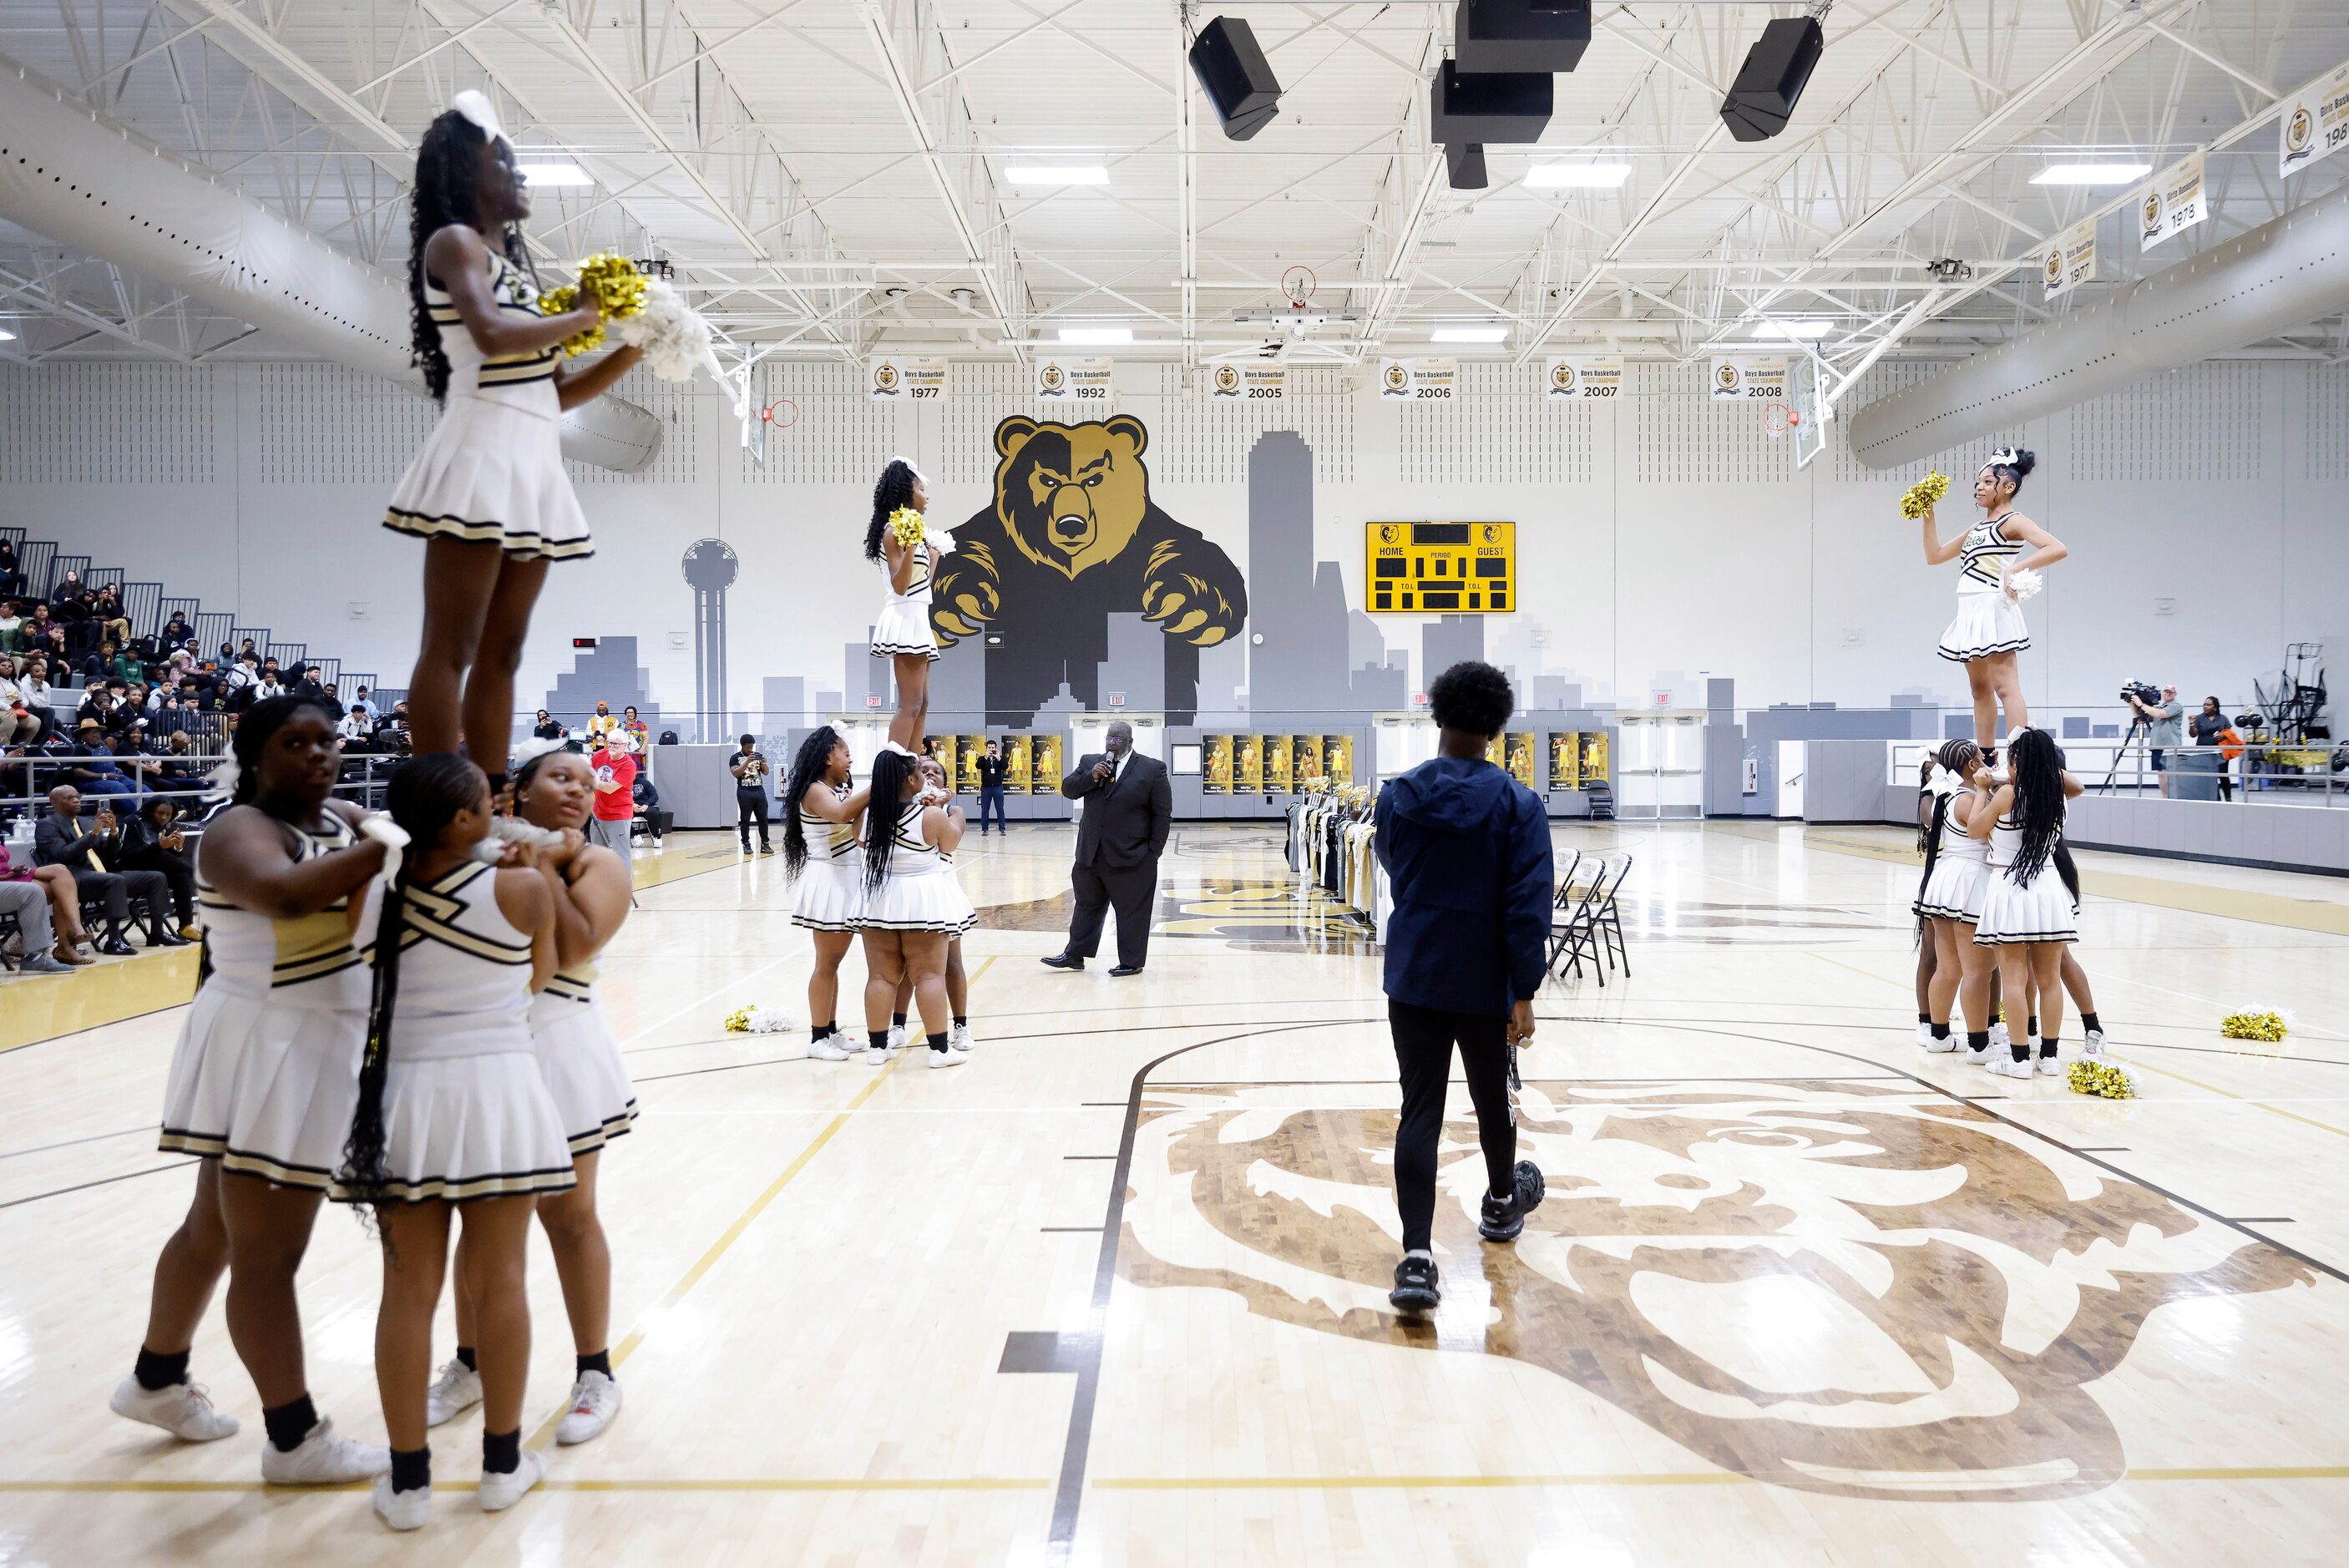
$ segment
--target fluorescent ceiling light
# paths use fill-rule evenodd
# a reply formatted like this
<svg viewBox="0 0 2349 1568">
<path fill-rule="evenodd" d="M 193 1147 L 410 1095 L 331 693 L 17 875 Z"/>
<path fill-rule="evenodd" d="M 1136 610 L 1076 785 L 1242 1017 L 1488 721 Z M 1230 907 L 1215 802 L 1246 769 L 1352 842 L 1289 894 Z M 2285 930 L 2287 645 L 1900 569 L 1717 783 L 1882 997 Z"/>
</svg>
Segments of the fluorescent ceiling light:
<svg viewBox="0 0 2349 1568">
<path fill-rule="evenodd" d="M 522 175 L 528 185 L 541 187 L 588 187 L 595 183 L 594 178 L 574 161 L 536 163 L 527 162 L 516 164 L 517 172 Z"/>
<path fill-rule="evenodd" d="M 1133 340 L 1133 329 L 1128 326 L 1093 326 L 1090 327 L 1061 327 L 1058 332 L 1059 340 L 1065 344 L 1085 346 L 1130 345 Z"/>
<path fill-rule="evenodd" d="M 1506 340 L 1507 331 L 1504 325 L 1437 325 L 1431 334 L 1431 341 L 1454 343 L 1499 343 Z"/>
<path fill-rule="evenodd" d="M 1085 164 L 1051 164 L 1009 165 L 1006 170 L 1006 177 L 1012 184 L 1071 186 L 1076 185 L 1107 185 L 1109 178 L 1106 164 L 1089 163 Z"/>
<path fill-rule="evenodd" d="M 1821 319 L 1772 319 L 1757 323 L 1753 334 L 1755 337 L 1795 341 L 1814 341 L 1830 335 L 1836 327 L 1833 322 Z"/>
<path fill-rule="evenodd" d="M 2049 164 L 2033 177 L 2031 182 L 2037 185 L 2108 186 L 2128 184 L 2150 174 L 2150 164 L 2086 162 Z"/>
<path fill-rule="evenodd" d="M 15 341 L 17 335 L 12 331 L 0 327 L 0 341 Z"/>
<path fill-rule="evenodd" d="M 1631 172 L 1630 165 L 1619 163 L 1537 163 L 1529 168 L 1524 182 L 1529 188 L 1619 189 L 1627 181 Z"/>
</svg>

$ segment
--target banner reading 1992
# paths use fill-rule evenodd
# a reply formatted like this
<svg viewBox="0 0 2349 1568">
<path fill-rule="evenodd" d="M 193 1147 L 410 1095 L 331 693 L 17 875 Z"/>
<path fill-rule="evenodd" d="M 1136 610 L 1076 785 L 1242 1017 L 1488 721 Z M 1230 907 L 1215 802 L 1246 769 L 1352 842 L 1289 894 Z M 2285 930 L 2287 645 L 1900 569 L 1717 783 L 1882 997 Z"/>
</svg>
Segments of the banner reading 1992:
<svg viewBox="0 0 2349 1568">
<path fill-rule="evenodd" d="M 1035 397 L 1040 401 L 1106 402 L 1110 394 L 1112 361 L 1104 360 L 1066 360 L 1056 358 L 1040 358 L 1035 362 Z"/>
<path fill-rule="evenodd" d="M 1785 401 L 1787 394 L 1788 365 L 1785 356 L 1735 356 L 1713 359 L 1709 395 L 1715 401 L 1745 401 L 1752 398 L 1774 402 Z"/>
<path fill-rule="evenodd" d="M 2285 102 L 2279 123 L 2279 169 L 2282 175 L 2290 175 L 2314 164 L 2349 143 L 2349 64 L 2344 64 L 2310 84 Z"/>
</svg>

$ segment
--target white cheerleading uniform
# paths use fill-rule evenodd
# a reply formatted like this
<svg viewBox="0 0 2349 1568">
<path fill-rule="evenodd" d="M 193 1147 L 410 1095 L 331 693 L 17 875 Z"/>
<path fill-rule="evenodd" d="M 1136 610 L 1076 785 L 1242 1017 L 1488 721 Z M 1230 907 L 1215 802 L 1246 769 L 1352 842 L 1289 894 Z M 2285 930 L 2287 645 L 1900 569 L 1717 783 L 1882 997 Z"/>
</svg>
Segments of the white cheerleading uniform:
<svg viewBox="0 0 2349 1568">
<path fill-rule="evenodd" d="M 855 922 L 859 929 L 933 932 L 950 936 L 959 935 L 975 923 L 975 911 L 956 877 L 951 859 L 924 841 L 922 834 L 923 805 L 917 800 L 905 804 L 895 822 L 886 875 L 881 886 L 870 893 Z"/>
<path fill-rule="evenodd" d="M 1957 613 L 1943 634 L 1937 650 L 1943 659 L 1963 663 L 2002 653 L 2022 651 L 2030 645 L 2029 634 L 2020 607 L 2004 592 L 2004 573 L 2024 547 L 2005 536 L 2002 519 L 1978 522 L 1966 534 L 1962 543 Z"/>
<path fill-rule="evenodd" d="M 2077 942 L 2076 913 L 2070 895 L 2054 864 L 2052 845 L 2048 861 L 2028 885 L 2015 880 L 2013 866 L 2023 839 L 2019 816 L 2012 814 L 1998 820 L 1991 841 L 1975 942 L 1985 946 Z"/>
<path fill-rule="evenodd" d="M 279 920 L 231 903 L 202 877 L 200 856 L 195 895 L 204 913 L 206 973 L 189 1010 L 170 1068 L 160 1149 L 221 1160 L 222 1170 L 259 1176 L 277 1184 L 325 1191 L 340 1165 L 355 1109 L 371 989 L 371 972 L 351 938 L 347 899 L 310 915 Z M 353 844 L 356 834 L 338 815 L 324 833 L 282 825 L 299 841 L 295 857 L 303 861 Z M 374 929 L 373 909 L 362 907 L 361 936 Z M 372 897 L 380 882 L 371 880 L 364 897 Z"/>
<path fill-rule="evenodd" d="M 450 369 L 443 412 L 393 492 L 384 525 L 412 535 L 500 543 L 508 556 L 572 560 L 594 553 L 589 529 L 560 457 L 560 406 L 554 382 L 561 346 L 493 356 L 485 356 L 464 327 L 449 294 L 427 279 L 423 294 Z M 493 250 L 488 256 L 492 292 L 501 311 L 537 321 L 537 291 L 526 275 Z"/>
<path fill-rule="evenodd" d="M 856 917 L 863 903 L 854 822 L 834 822 L 808 811 L 803 801 L 794 803 L 809 854 L 800 874 L 792 924 L 824 932 L 848 932 L 857 928 Z M 850 786 L 823 786 L 832 789 L 836 799 L 844 800 L 854 792 Z"/>
<path fill-rule="evenodd" d="M 610 1140 L 629 1133 L 637 1116 L 637 1105 L 617 1043 L 611 1031 L 596 989 L 598 965 L 593 958 L 581 965 L 557 971 L 531 1003 L 528 1022 L 541 1072 L 554 1104 L 574 1158 L 601 1149 Z"/>
<path fill-rule="evenodd" d="M 934 662 L 941 656 L 929 619 L 932 593 L 933 546 L 926 538 L 913 548 L 913 568 L 904 593 L 895 591 L 885 558 L 880 564 L 885 588 L 885 601 L 871 634 L 871 653 L 876 657 L 923 655 Z"/>
<path fill-rule="evenodd" d="M 1933 869 L 1922 883 L 1913 912 L 1921 916 L 1974 923 L 1980 920 L 1989 845 L 1967 835 L 1952 819 L 1945 821 Z"/>
<path fill-rule="evenodd" d="M 494 867 L 469 860 L 431 883 L 412 885 L 407 892 L 398 998 L 388 1042 L 383 1109 L 388 1201 L 463 1201 L 569 1190 L 576 1181 L 564 1122 L 541 1069 L 530 1026 L 532 944 L 496 907 Z M 338 1184 L 331 1195 L 347 1202 L 353 1194 Z"/>
</svg>

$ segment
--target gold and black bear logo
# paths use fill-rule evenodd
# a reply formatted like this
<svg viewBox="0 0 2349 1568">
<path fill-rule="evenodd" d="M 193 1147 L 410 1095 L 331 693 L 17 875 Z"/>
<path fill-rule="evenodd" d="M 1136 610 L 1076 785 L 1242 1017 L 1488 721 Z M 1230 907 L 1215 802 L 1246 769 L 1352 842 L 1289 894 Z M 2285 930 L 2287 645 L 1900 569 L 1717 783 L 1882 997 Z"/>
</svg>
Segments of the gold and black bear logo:
<svg viewBox="0 0 2349 1568">
<path fill-rule="evenodd" d="M 1149 438 L 1142 421 L 1127 415 L 1071 425 L 1014 416 L 1000 422 L 993 438 L 998 457 L 993 503 L 955 531 L 958 546 L 934 571 L 932 624 L 943 645 L 988 631 L 1002 634 L 987 653 L 987 707 L 1013 723 L 1055 696 L 1063 679 L 1088 707 L 1099 706 L 1098 666 L 1108 658 L 1108 623 L 1112 613 L 1139 614 L 1164 633 L 1166 704 L 1171 711 L 1187 712 L 1195 702 L 1199 649 L 1236 636 L 1247 618 L 1247 593 L 1241 571 L 1223 550 L 1152 502 L 1143 455 Z"/>
</svg>

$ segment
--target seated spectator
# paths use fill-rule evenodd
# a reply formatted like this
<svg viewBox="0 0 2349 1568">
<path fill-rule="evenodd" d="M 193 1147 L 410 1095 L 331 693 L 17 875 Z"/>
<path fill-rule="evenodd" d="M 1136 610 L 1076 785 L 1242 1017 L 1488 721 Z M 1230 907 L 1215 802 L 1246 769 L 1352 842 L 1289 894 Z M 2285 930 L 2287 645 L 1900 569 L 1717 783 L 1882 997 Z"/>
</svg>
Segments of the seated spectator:
<svg viewBox="0 0 2349 1568">
<path fill-rule="evenodd" d="M 16 600 L 0 601 L 0 653 L 15 655 L 25 650 L 24 622 L 21 605 Z"/>
<path fill-rule="evenodd" d="M 370 689 L 365 686 L 358 686 L 350 707 L 352 710 L 364 713 L 371 723 L 379 717 L 379 709 L 371 696 Z"/>
<path fill-rule="evenodd" d="M 134 902 L 145 903 L 149 947 L 185 945 L 185 940 L 167 931 L 163 923 L 170 889 L 160 873 L 121 868 L 122 839 L 112 808 L 102 801 L 87 831 L 80 819 L 81 794 L 70 785 L 61 785 L 49 791 L 50 813 L 36 826 L 36 852 L 38 864 L 65 866 L 72 875 L 81 896 L 98 898 L 105 910 L 109 927 L 97 951 L 110 956 L 128 956 L 133 952 L 125 936 Z"/>
<path fill-rule="evenodd" d="M 548 709 L 543 707 L 537 710 L 532 733 L 534 738 L 558 740 L 565 738 L 566 731 L 563 725 L 552 717 Z"/>
<path fill-rule="evenodd" d="M 347 750 L 364 750 L 371 741 L 374 732 L 374 724 L 366 712 L 353 704 L 336 722 L 336 731 Z"/>
<path fill-rule="evenodd" d="M 101 636 L 111 638 L 119 646 L 127 648 L 132 641 L 131 626 L 123 606 L 119 586 L 109 584 L 98 590 L 91 601 L 92 619 L 99 625 Z"/>
<path fill-rule="evenodd" d="M 56 694 L 47 679 L 48 665 L 45 657 L 36 655 L 21 662 L 18 687 L 27 708 L 43 721 L 44 732 L 53 735 L 57 731 Z"/>
<path fill-rule="evenodd" d="M 91 795 L 128 795 L 135 793 L 135 786 L 116 761 L 102 723 L 96 718 L 84 718 L 77 726 L 77 741 L 65 776 L 79 792 Z"/>
<path fill-rule="evenodd" d="M 16 681 L 16 660 L 11 655 L 0 654 L 0 749 L 30 743 L 36 738 L 44 727 L 42 718 L 32 712 Z"/>
<path fill-rule="evenodd" d="M 180 937 L 191 940 L 200 934 L 195 924 L 195 875 L 178 820 L 178 807 L 171 799 L 158 796 L 143 801 L 123 832 L 123 864 L 126 869 L 160 873 L 170 890 Z"/>
<path fill-rule="evenodd" d="M 213 764 L 195 753 L 191 734 L 183 729 L 174 729 L 164 738 L 158 753 L 160 762 L 160 781 L 152 787 L 176 793 L 200 792 L 208 787 L 208 776 Z"/>
<path fill-rule="evenodd" d="M 194 631 L 180 612 L 174 611 L 167 620 L 160 633 L 161 641 L 168 649 L 183 650 L 191 648 L 194 638 Z"/>
<path fill-rule="evenodd" d="M 329 696 L 324 684 L 322 666 L 309 664 L 301 669 L 292 686 L 294 695 L 322 702 Z"/>
<path fill-rule="evenodd" d="M 0 908 L 17 914 L 26 973 L 55 973 L 97 961 L 84 951 L 91 945 L 81 918 L 78 889 L 68 870 L 62 866 L 42 866 L 15 862 L 5 846 L 0 844 L 0 894 L 16 893 L 13 897 L 0 898 Z M 26 901 L 19 890 L 32 889 L 39 896 Z M 46 963 L 32 962 L 37 956 Z"/>
<path fill-rule="evenodd" d="M 5 539 L 0 539 L 0 598 L 22 594 L 26 585 L 16 546 Z"/>
</svg>

